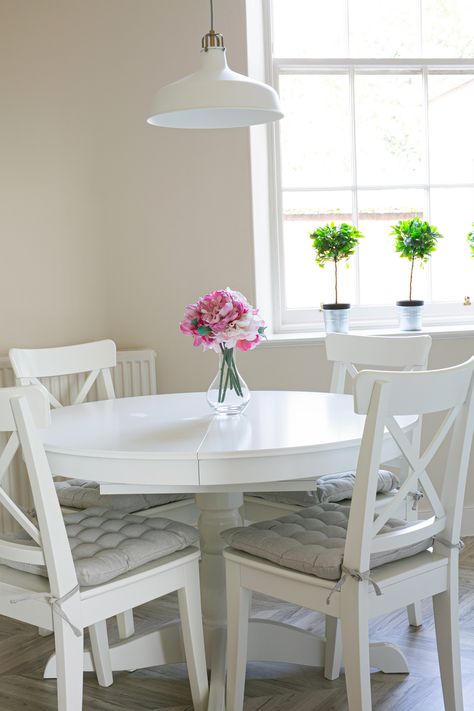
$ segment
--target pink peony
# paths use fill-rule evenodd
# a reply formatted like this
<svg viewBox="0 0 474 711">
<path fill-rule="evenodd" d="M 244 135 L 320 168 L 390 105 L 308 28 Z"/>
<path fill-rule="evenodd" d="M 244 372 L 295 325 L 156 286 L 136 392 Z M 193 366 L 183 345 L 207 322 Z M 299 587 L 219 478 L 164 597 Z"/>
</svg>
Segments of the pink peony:
<svg viewBox="0 0 474 711">
<path fill-rule="evenodd" d="M 241 293 L 228 288 L 224 290 L 216 290 L 202 297 L 194 304 L 188 305 L 185 309 L 184 317 L 180 324 L 180 329 L 184 334 L 193 336 L 193 346 L 201 345 L 206 349 L 212 349 L 219 353 L 224 348 L 237 348 L 243 351 L 251 350 L 257 346 L 264 334 L 265 325 L 257 310 L 252 307 Z"/>
</svg>

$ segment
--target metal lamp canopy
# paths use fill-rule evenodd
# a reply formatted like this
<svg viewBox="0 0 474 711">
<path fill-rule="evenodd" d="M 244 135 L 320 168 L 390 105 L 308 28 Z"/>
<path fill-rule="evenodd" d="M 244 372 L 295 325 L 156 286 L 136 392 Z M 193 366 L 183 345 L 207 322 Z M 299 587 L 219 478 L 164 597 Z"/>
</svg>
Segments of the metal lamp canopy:
<svg viewBox="0 0 474 711">
<path fill-rule="evenodd" d="M 213 30 L 213 0 L 210 0 L 211 14 L 211 30 L 202 38 L 201 65 L 198 71 L 159 89 L 152 104 L 152 114 L 147 120 L 148 124 L 171 128 L 208 129 L 240 127 L 280 120 L 283 116 L 277 92 L 271 86 L 251 79 L 244 75 L 232 71 L 227 64 L 223 36 Z"/>
</svg>

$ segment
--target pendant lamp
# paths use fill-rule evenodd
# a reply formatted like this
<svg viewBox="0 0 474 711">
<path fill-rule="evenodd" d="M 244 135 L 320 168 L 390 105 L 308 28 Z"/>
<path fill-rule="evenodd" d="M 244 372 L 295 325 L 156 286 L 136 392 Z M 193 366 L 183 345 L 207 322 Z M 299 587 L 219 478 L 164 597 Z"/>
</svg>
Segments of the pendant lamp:
<svg viewBox="0 0 474 711">
<path fill-rule="evenodd" d="M 213 0 L 210 0 L 211 20 L 211 29 L 202 39 L 201 61 L 199 69 L 194 73 L 159 89 L 152 104 L 152 114 L 146 121 L 152 125 L 171 128 L 208 129 L 240 127 L 269 122 L 277 120 L 283 117 L 278 95 L 271 86 L 251 79 L 230 69 L 227 64 L 223 36 L 214 31 L 213 12 Z"/>
</svg>

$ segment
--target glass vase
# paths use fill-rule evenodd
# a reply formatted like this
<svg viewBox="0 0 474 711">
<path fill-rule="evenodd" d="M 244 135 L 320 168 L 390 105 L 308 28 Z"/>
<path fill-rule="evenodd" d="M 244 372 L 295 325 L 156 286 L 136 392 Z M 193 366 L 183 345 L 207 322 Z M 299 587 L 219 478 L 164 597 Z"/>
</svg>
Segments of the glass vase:
<svg viewBox="0 0 474 711">
<path fill-rule="evenodd" d="M 250 399 L 250 392 L 245 382 L 237 369 L 235 353 L 234 349 L 223 346 L 221 354 L 219 354 L 219 365 L 217 373 L 210 385 L 207 394 L 207 399 L 209 404 L 218 414 L 227 415 L 237 414 L 243 411 Z"/>
</svg>

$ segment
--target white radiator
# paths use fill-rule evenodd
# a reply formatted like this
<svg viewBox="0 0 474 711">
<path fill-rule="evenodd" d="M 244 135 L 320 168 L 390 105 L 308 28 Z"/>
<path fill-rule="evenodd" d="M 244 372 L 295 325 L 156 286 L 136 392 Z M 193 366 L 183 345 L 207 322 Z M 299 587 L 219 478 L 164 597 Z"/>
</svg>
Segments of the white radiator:
<svg viewBox="0 0 474 711">
<path fill-rule="evenodd" d="M 117 366 L 111 371 L 116 395 L 122 397 L 156 394 L 157 390 L 156 381 L 156 369 L 155 365 L 156 355 L 152 349 L 122 351 L 117 353 Z M 2 486 L 17 503 L 27 508 L 31 507 L 31 499 L 26 472 L 20 458 L 17 457 L 1 483 Z M 42 379 L 45 385 L 60 402 L 66 405 L 71 402 L 84 381 L 86 376 L 80 375 L 64 376 Z M 0 387 L 15 386 L 15 378 L 8 357 L 0 357 Z M 12 532 L 18 529 L 17 524 L 4 508 L 0 506 L 0 533 Z M 5 435 L 0 434 L 0 449 L 4 446 L 6 440 Z M 93 387 L 88 399 L 92 400 L 98 397 Z"/>
</svg>

